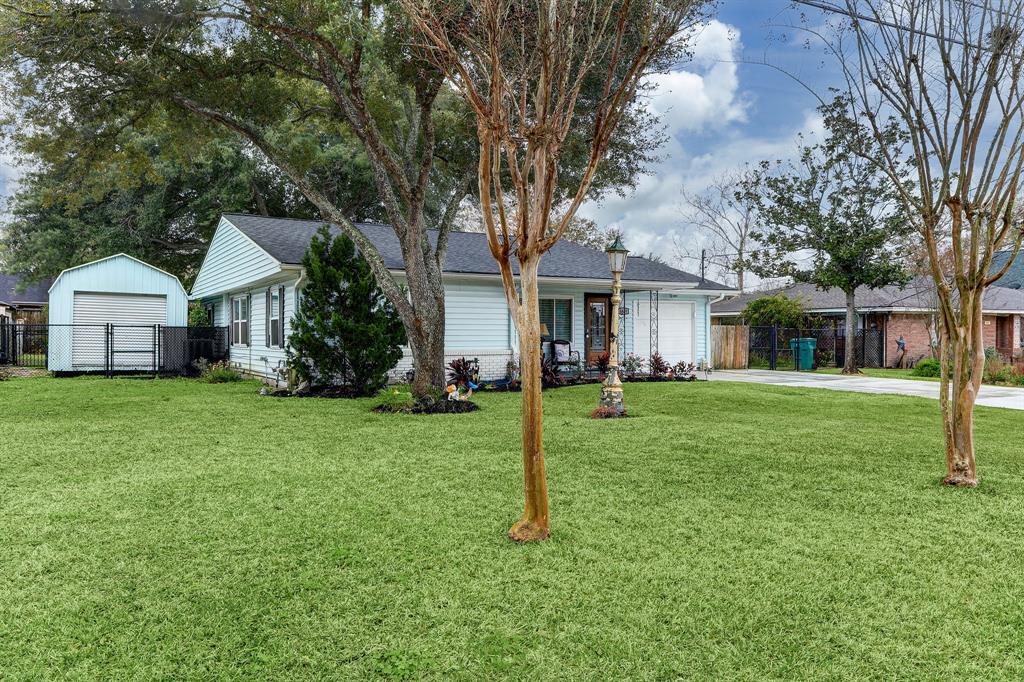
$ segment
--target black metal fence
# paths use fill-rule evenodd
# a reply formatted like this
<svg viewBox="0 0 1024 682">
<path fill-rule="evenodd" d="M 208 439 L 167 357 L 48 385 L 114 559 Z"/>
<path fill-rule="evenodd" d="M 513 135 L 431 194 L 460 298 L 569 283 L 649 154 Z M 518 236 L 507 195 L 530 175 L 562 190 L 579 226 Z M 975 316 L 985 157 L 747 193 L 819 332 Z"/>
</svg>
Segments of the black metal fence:
<svg viewBox="0 0 1024 682">
<path fill-rule="evenodd" d="M 820 367 L 842 367 L 845 363 L 847 344 L 844 328 L 831 327 L 815 328 L 751 327 L 750 331 L 748 367 L 753 368 L 810 370 Z M 880 329 L 860 329 L 851 344 L 856 356 L 857 367 L 882 367 L 884 363 L 884 335 Z M 798 350 L 802 339 L 815 339 L 811 366 L 807 368 L 803 355 Z"/>
<path fill-rule="evenodd" d="M 195 372 L 194 363 L 201 358 L 211 362 L 227 359 L 228 349 L 228 331 L 226 327 L 176 327 L 157 325 L 42 325 L 6 323 L 0 321 L 0 365 L 25 368 L 47 369 L 58 374 L 102 373 L 106 375 L 141 372 L 158 374 L 187 375 Z"/>
</svg>

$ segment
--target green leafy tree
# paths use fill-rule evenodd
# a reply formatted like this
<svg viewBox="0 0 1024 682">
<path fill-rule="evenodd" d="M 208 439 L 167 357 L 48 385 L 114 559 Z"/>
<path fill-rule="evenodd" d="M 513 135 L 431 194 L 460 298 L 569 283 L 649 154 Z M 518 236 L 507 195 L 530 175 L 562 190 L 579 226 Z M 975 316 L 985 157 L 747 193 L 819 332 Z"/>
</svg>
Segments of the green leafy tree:
<svg viewBox="0 0 1024 682">
<path fill-rule="evenodd" d="M 442 73 L 424 55 L 421 41 L 410 32 L 406 14 L 391 0 L 338 3 L 331 0 L 249 0 L 232 4 L 211 0 L 150 0 L 130 3 L 105 0 L 38 0 L 0 5 L 0 62 L 11 107 L 20 120 L 12 129 L 21 150 L 52 161 L 70 157 L 89 159 L 97 148 L 116 149 L 126 131 L 161 120 L 187 140 L 229 130 L 257 150 L 320 214 L 352 239 L 404 323 L 417 372 L 413 392 L 425 396 L 444 384 L 444 291 L 441 277 L 452 221 L 461 202 L 471 194 L 477 167 L 476 119 Z M 553 186 L 555 198 L 573 195 L 584 174 L 592 197 L 609 188 L 628 185 L 645 166 L 660 138 L 660 130 L 639 97 L 629 99 L 608 150 L 609 161 L 594 176 L 588 125 L 575 126 L 562 149 L 561 174 Z M 350 134 L 365 159 L 382 216 L 392 227 L 405 264 L 401 284 L 332 192 L 332 178 L 315 172 L 324 139 Z M 576 100 L 583 115 L 597 116 L 605 105 L 600 81 L 588 82 Z"/>
<path fill-rule="evenodd" d="M 188 286 L 196 274 L 221 213 L 244 212 L 289 217 L 318 218 L 320 213 L 281 174 L 235 137 L 220 136 L 198 144 L 179 139 L 173 134 L 135 129 L 124 135 L 117 150 L 99 150 L 89 161 L 36 159 L 36 168 L 24 177 L 9 204 L 2 239 L 6 267 L 36 280 L 57 275 L 62 269 L 119 252 L 129 253 L 177 275 Z M 379 214 L 368 170 L 348 140 L 337 138 L 323 143 L 315 171 L 333 179 L 332 197 L 353 214 L 377 219 Z"/>
<path fill-rule="evenodd" d="M 781 293 L 769 296 L 764 296 L 750 301 L 743 310 L 742 316 L 747 325 L 754 326 L 798 327 L 804 319 L 805 311 L 801 300 L 788 297 Z"/>
<path fill-rule="evenodd" d="M 846 339 L 854 339 L 856 332 L 856 307 L 855 292 L 858 287 L 876 288 L 893 284 L 904 284 L 909 278 L 897 245 L 913 228 L 898 204 L 898 192 L 888 174 L 873 159 L 879 158 L 878 143 L 868 128 L 849 115 L 849 101 L 841 97 L 819 107 L 826 130 L 823 142 L 799 146 L 797 162 L 761 162 L 759 172 L 744 178 L 742 194 L 757 204 L 762 226 L 752 236 L 762 246 L 750 258 L 751 269 L 763 277 L 789 276 L 798 282 L 811 283 L 822 289 L 840 288 L 846 295 Z M 843 373 L 858 373 L 855 354 L 847 352 Z M 898 144 L 898 135 L 891 130 L 889 144 Z"/>
<path fill-rule="evenodd" d="M 300 377 L 314 385 L 342 384 L 350 388 L 355 395 L 371 396 L 386 383 L 388 373 L 402 357 L 401 347 L 406 341 L 403 325 L 394 307 L 377 284 L 365 259 L 358 253 L 352 240 L 342 233 L 334 237 L 325 225 L 313 239 L 303 261 L 307 279 L 292 326 L 288 344 L 289 361 Z"/>
</svg>

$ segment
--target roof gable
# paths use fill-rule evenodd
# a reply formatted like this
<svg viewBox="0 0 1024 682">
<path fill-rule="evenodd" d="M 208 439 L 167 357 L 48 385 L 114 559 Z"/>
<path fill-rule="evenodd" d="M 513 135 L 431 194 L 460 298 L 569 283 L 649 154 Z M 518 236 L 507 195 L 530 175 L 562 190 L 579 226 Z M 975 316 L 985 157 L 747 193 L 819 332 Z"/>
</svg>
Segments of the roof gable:
<svg viewBox="0 0 1024 682">
<path fill-rule="evenodd" d="M 223 217 L 214 234 L 192 288 L 191 297 L 201 297 L 219 294 L 274 275 L 281 271 L 282 263 L 264 247 L 253 240 L 235 225 L 227 217 Z"/>
<path fill-rule="evenodd" d="M 101 258 L 68 268 L 62 271 L 53 281 L 49 289 L 51 292 L 63 278 L 71 273 L 88 268 L 94 268 L 108 262 L 112 262 L 118 260 L 126 260 L 172 279 L 177 283 L 179 288 L 183 291 L 185 290 L 176 276 L 159 268 L 137 258 L 125 253 L 119 253 L 107 257 Z"/>
<path fill-rule="evenodd" d="M 281 264 L 300 264 L 312 238 L 325 222 L 321 221 L 266 217 L 241 214 L 227 214 L 223 218 Z M 541 260 L 539 275 L 543 277 L 575 279 L 611 279 L 606 254 L 600 250 L 561 240 Z M 491 255 L 485 233 L 451 232 L 444 267 L 446 273 L 498 275 L 500 270 Z M 728 291 L 729 287 L 645 258 L 630 257 L 624 280 L 684 284 L 696 288 Z M 389 225 L 357 222 L 356 226 L 374 244 L 389 269 L 402 270 L 404 264 L 397 236 Z M 437 233 L 431 230 L 428 235 L 432 243 L 436 243 Z M 340 233 L 339 227 L 331 226 L 332 234 Z"/>
</svg>

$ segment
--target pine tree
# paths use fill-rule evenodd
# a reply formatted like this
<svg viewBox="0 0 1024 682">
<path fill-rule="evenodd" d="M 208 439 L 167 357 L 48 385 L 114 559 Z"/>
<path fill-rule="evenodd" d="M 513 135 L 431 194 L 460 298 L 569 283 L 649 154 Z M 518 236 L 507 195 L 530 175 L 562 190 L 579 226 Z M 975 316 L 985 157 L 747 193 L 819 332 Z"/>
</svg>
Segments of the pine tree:
<svg viewBox="0 0 1024 682">
<path fill-rule="evenodd" d="M 386 383 L 388 373 L 402 357 L 401 347 L 407 340 L 402 322 L 395 308 L 377 284 L 365 259 L 358 253 L 352 240 L 343 234 L 333 236 L 325 225 L 313 239 L 303 259 L 306 279 L 289 341 L 289 359 L 298 376 L 312 385 L 345 385 L 356 395 L 372 395 Z"/>
</svg>

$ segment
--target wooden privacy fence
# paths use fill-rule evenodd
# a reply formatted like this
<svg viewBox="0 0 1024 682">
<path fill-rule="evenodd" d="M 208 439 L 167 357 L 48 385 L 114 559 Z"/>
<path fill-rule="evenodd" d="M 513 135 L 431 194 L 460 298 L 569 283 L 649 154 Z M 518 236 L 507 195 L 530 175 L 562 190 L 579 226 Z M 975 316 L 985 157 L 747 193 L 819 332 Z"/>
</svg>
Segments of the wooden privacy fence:
<svg viewBox="0 0 1024 682">
<path fill-rule="evenodd" d="M 712 366 L 716 369 L 746 369 L 748 365 L 749 337 L 749 327 L 742 325 L 712 325 Z"/>
</svg>

